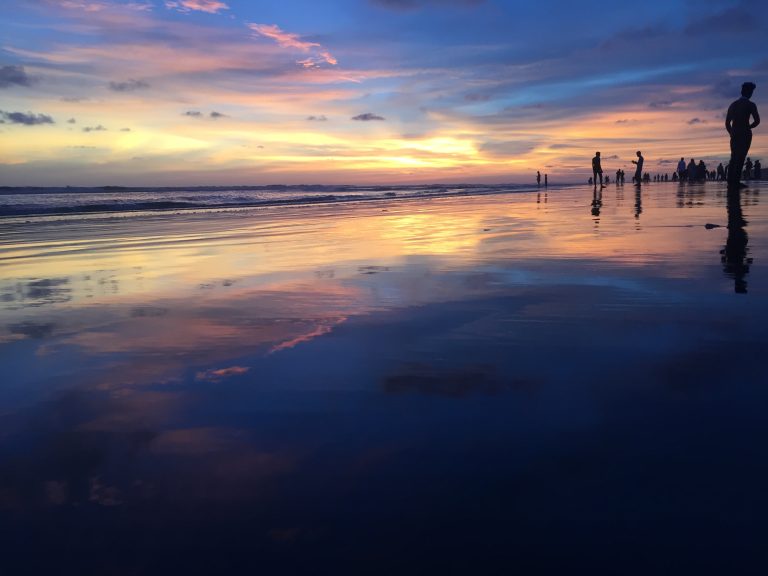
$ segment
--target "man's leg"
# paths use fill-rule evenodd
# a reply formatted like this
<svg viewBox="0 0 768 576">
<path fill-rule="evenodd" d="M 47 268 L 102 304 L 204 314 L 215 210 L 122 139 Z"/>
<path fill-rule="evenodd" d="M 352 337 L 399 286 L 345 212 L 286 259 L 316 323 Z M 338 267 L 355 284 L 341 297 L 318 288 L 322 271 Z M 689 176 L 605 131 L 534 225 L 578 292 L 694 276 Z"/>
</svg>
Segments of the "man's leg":
<svg viewBox="0 0 768 576">
<path fill-rule="evenodd" d="M 744 134 L 734 134 L 731 138 L 731 158 L 729 166 L 728 178 L 729 184 L 739 184 L 742 175 L 744 164 L 751 144 L 752 136 L 751 132 Z"/>
</svg>

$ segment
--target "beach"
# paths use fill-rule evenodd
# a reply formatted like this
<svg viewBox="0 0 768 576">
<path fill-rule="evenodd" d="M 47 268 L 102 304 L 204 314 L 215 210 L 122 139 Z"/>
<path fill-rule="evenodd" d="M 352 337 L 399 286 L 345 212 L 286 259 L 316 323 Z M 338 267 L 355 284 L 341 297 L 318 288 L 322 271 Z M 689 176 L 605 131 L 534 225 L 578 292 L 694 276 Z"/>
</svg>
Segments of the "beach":
<svg viewBox="0 0 768 576">
<path fill-rule="evenodd" d="M 0 395 L 0 528 L 12 574 L 301 573 L 564 573 L 579 565 L 604 574 L 744 573 L 765 561 L 768 467 L 764 455 L 768 325 L 768 211 L 765 181 L 729 195 L 722 183 L 680 184 L 669 182 L 635 186 L 568 186 L 509 193 L 419 196 L 212 209 L 21 216 L 0 220 L 0 359 L 4 374 Z"/>
</svg>

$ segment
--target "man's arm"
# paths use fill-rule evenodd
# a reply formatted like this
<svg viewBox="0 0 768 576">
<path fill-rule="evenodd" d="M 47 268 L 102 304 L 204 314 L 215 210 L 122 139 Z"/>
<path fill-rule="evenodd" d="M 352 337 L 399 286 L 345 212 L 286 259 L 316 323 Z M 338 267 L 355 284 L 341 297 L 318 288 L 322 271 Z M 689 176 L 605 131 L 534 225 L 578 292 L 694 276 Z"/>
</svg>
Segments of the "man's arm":
<svg viewBox="0 0 768 576">
<path fill-rule="evenodd" d="M 728 133 L 731 134 L 732 130 L 733 116 L 733 112 L 732 110 L 733 106 L 731 105 L 728 109 L 725 121 L 725 127 Z"/>
<path fill-rule="evenodd" d="M 760 124 L 760 117 L 757 108 L 756 104 L 753 103 L 753 105 L 752 116 L 754 120 L 752 124 L 750 125 L 750 129 L 752 129 L 756 127 Z"/>
</svg>

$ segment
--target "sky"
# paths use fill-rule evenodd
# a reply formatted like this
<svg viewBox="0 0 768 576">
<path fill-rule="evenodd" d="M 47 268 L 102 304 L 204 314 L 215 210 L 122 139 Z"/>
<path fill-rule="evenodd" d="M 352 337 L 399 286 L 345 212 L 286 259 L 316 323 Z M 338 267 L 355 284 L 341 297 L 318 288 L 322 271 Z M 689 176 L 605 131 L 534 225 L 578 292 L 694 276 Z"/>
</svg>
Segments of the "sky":
<svg viewBox="0 0 768 576">
<path fill-rule="evenodd" d="M 464 183 L 530 182 L 538 169 L 554 183 L 586 180 L 595 150 L 601 151 L 605 171 L 631 170 L 635 151 L 642 150 L 650 172 L 671 172 L 681 156 L 714 163 L 728 160 L 729 148 L 723 114 L 745 80 L 758 83 L 753 101 L 768 111 L 768 31 L 767 11 L 758 0 L 647 0 L 643 2 L 468 0 L 145 0 L 8 0 L 0 4 L 0 186 L 192 185 Z M 768 122 L 756 129 L 751 157 L 768 159 Z"/>
</svg>

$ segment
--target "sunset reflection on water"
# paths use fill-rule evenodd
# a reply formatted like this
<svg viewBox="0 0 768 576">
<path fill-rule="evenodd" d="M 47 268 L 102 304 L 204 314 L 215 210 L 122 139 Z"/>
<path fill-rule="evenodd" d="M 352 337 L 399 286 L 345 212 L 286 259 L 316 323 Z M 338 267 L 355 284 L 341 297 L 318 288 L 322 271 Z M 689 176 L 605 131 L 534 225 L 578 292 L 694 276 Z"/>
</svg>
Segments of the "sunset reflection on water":
<svg viewBox="0 0 768 576">
<path fill-rule="evenodd" d="M 598 550 L 616 522 L 627 539 L 639 537 L 671 557 L 690 554 L 702 542 L 689 513 L 706 491 L 734 481 L 718 471 L 698 472 L 711 459 L 737 474 L 747 495 L 768 478 L 757 446 L 738 438 L 747 429 L 753 437 L 768 431 L 754 407 L 763 403 L 761 351 L 766 344 L 768 219 L 757 185 L 731 198 L 718 184 L 685 188 L 663 185 L 604 189 L 597 216 L 590 187 L 536 193 L 215 212 L 4 223 L 0 229 L 0 354 L 6 379 L 0 394 L 0 510 L 5 512 L 0 528 L 17 550 L 48 549 L 85 570 L 151 573 L 191 546 L 198 550 L 180 563 L 192 574 L 202 571 L 207 559 L 226 550 L 233 566 L 297 568 L 318 558 L 339 559 L 350 542 L 349 562 L 359 567 L 394 546 L 419 566 L 431 555 L 414 544 L 426 530 L 447 547 L 481 537 L 492 544 L 511 538 L 524 567 L 545 553 L 543 515 L 558 527 L 549 534 L 566 557 Z M 726 525 L 715 508 L 697 511 L 716 533 Z M 28 570 L 50 568 L 49 558 L 27 554 Z M 673 553 L 665 545 L 682 527 L 692 530 Z M 736 513 L 727 522 L 748 531 L 753 516 Z M 83 547 L 98 538 L 100 551 L 83 554 Z M 695 480 L 697 488 L 685 494 L 676 489 Z M 172 532 L 162 546 L 148 542 Z M 394 569 L 397 563 L 384 559 L 380 569 Z M 144 550 L 137 560 L 127 550 Z"/>
</svg>

